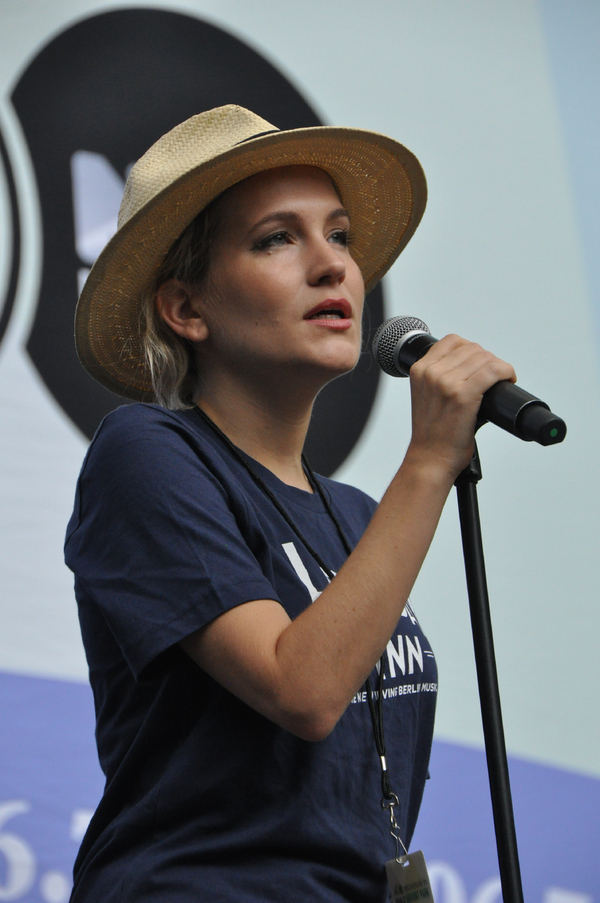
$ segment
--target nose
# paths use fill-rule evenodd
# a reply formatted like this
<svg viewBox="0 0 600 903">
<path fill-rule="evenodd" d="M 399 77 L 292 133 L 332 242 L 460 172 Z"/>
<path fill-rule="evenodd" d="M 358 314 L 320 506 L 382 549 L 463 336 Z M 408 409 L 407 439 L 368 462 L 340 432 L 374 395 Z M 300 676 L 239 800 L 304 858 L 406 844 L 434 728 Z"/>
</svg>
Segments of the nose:
<svg viewBox="0 0 600 903">
<path fill-rule="evenodd" d="M 346 276 L 346 263 L 341 248 L 337 247 L 322 236 L 315 240 L 311 251 L 308 269 L 308 280 L 311 285 L 318 285 L 339 284 L 343 282 Z"/>
</svg>

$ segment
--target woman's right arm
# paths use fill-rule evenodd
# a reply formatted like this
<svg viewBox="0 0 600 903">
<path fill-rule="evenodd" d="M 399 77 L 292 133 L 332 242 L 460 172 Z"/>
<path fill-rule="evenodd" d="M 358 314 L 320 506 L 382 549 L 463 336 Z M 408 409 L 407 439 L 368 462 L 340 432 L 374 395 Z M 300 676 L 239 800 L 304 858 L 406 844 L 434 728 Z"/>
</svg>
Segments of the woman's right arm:
<svg viewBox="0 0 600 903">
<path fill-rule="evenodd" d="M 412 436 L 406 456 L 359 543 L 333 581 L 310 607 L 292 622 L 276 600 L 257 600 L 234 607 L 180 643 L 192 658 L 228 690 L 273 721 L 303 739 L 316 741 L 327 737 L 381 656 L 399 619 L 428 550 L 452 484 L 472 456 L 476 416 L 484 392 L 501 379 L 516 380 L 513 368 L 483 349 L 456 336 L 446 336 L 411 368 Z"/>
</svg>

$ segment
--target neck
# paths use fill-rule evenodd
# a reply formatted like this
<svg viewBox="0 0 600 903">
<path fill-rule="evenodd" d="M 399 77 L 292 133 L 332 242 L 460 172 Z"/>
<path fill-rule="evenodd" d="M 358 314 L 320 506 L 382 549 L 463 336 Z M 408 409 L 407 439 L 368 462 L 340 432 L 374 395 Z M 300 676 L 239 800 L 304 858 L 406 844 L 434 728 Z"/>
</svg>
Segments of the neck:
<svg viewBox="0 0 600 903">
<path fill-rule="evenodd" d="M 301 457 L 312 410 L 313 397 L 295 398 L 288 392 L 278 392 L 276 387 L 271 387 L 269 394 L 254 392 L 249 385 L 231 387 L 220 384 L 203 384 L 196 403 L 237 447 L 266 467 L 285 483 L 308 491 L 312 491 L 303 469 Z"/>
</svg>

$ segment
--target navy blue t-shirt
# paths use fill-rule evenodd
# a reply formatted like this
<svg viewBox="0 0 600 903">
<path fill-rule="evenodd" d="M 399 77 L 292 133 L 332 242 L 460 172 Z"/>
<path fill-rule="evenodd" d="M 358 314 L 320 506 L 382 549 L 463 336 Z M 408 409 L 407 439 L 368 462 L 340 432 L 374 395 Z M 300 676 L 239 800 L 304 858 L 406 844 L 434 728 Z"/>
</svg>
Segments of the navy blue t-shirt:
<svg viewBox="0 0 600 903">
<path fill-rule="evenodd" d="M 358 693 L 328 738 L 315 744 L 300 739 L 256 712 L 203 672 L 180 648 L 179 641 L 232 607 L 257 598 L 278 600 L 292 619 L 301 613 L 327 584 L 327 577 L 245 468 L 194 410 L 172 412 L 153 405 L 131 405 L 116 410 L 103 421 L 90 447 L 78 483 L 74 512 L 67 531 L 66 561 L 74 573 L 80 620 L 96 707 L 98 753 L 107 784 L 76 861 L 73 902 L 190 903 L 345 901 L 368 903 L 386 900 L 385 861 L 394 854 L 388 815 L 381 810 L 381 778 L 366 696 Z M 435 659 L 411 609 L 407 607 L 387 647 L 383 700 L 388 769 L 401 805 L 398 818 L 407 847 L 414 829 L 428 768 L 437 686 Z M 347 558 L 337 532 L 319 496 L 285 484 L 257 462 L 251 462 L 331 570 L 337 572 Z M 351 544 L 355 546 L 371 517 L 376 503 L 356 488 L 319 478 Z"/>
</svg>

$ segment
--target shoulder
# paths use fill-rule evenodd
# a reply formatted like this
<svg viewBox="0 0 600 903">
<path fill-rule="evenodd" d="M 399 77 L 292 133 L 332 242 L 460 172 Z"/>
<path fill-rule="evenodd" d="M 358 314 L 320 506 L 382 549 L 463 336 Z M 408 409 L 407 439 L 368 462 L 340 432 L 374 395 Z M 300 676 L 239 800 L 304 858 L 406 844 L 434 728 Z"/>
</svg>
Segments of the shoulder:
<svg viewBox="0 0 600 903">
<path fill-rule="evenodd" d="M 91 447 L 122 441 L 126 441 L 131 438 L 139 439 L 167 432 L 189 432 L 194 431 L 191 422 L 190 411 L 172 411 L 155 404 L 134 403 L 124 405 L 114 410 L 104 417 L 97 430 L 92 440 Z"/>
<path fill-rule="evenodd" d="M 193 416 L 193 411 L 171 411 L 158 405 L 137 403 L 122 406 L 109 413 L 101 422 L 93 438 L 89 448 L 88 457 L 109 452 L 114 452 L 131 447 L 146 447 L 150 444 L 156 444 L 158 450 L 167 446 L 185 441 L 199 441 L 200 432 Z"/>
<path fill-rule="evenodd" d="M 92 441 L 82 467 L 81 479 L 85 484 L 98 483 L 106 490 L 113 486 L 117 490 L 125 482 L 130 486 L 140 483 L 177 481 L 202 468 L 203 450 L 206 446 L 199 418 L 194 418 L 194 411 L 171 411 L 157 405 L 143 404 L 123 405 L 106 416 L 100 424 Z"/>
<path fill-rule="evenodd" d="M 157 516 L 183 522 L 203 511 L 213 510 L 221 512 L 229 508 L 232 482 L 226 460 L 218 454 L 205 435 L 200 418 L 192 411 L 170 411 L 157 405 L 133 404 L 121 407 L 107 415 L 98 428 L 85 457 L 77 484 L 74 513 L 68 528 L 68 537 L 85 522 L 109 531 L 116 520 L 138 525 L 142 533 Z"/>
</svg>

